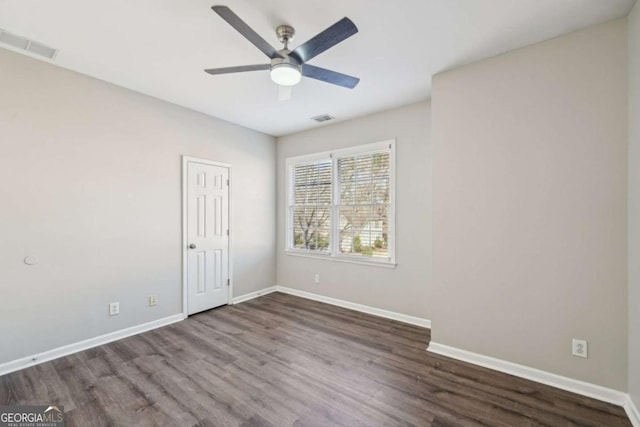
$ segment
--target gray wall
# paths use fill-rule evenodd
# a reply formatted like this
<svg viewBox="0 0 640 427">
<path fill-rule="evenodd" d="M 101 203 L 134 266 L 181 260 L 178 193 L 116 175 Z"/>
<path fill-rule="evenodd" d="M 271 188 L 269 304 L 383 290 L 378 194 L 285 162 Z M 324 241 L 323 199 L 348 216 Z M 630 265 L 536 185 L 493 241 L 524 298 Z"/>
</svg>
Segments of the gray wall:
<svg viewBox="0 0 640 427">
<path fill-rule="evenodd" d="M 628 222 L 629 228 L 629 293 L 628 297 L 629 307 L 629 360 L 628 373 L 630 394 L 637 408 L 640 408 L 640 3 L 637 2 L 628 18 L 628 54 L 629 70 L 628 74 L 629 94 L 628 128 L 629 136 L 629 151 L 628 155 L 629 179 Z"/>
<path fill-rule="evenodd" d="M 428 288 L 431 278 L 431 173 L 429 149 L 430 115 L 430 104 L 423 102 L 385 112 L 330 125 L 284 137 L 278 138 L 278 251 L 278 265 L 277 284 L 326 296 L 424 318 L 429 318 Z M 396 253 L 397 267 L 393 269 L 350 264 L 336 261 L 304 258 L 285 254 L 285 161 L 287 157 L 386 140 L 396 138 Z M 314 284 L 315 273 L 320 274 L 321 284 Z"/>
<path fill-rule="evenodd" d="M 181 312 L 181 158 L 183 154 L 231 163 L 233 176 L 234 268 L 236 296 L 272 285 L 275 281 L 275 142 L 274 138 L 75 73 L 0 49 L 0 316 L 0 363 Z M 107 315 L 108 302 L 120 301 L 121 314 L 112 318 Z M 24 256 L 38 256 L 41 262 L 33 267 L 23 264 Z M 149 294 L 159 295 L 159 305 L 151 308 L 146 305 Z"/>
<path fill-rule="evenodd" d="M 621 19 L 437 75 L 433 80 L 434 236 L 434 286 L 430 302 L 433 341 L 620 390 L 627 389 L 627 80 L 626 19 Z M 589 346 L 589 359 L 571 357 L 571 338 L 587 339 Z"/>
</svg>

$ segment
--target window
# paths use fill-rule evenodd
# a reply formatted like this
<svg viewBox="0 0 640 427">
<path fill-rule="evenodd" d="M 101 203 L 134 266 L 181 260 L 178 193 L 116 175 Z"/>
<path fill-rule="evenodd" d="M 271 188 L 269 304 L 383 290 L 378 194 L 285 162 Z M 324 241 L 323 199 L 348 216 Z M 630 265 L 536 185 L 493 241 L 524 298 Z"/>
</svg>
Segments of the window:
<svg viewBox="0 0 640 427">
<path fill-rule="evenodd" d="M 332 163 L 330 158 L 320 160 L 310 163 L 304 163 L 296 164 L 293 168 L 293 198 L 291 207 L 293 236 L 292 247 L 298 249 L 324 251 L 328 251 L 331 231 L 330 226 L 332 191 Z"/>
<path fill-rule="evenodd" d="M 287 253 L 296 255 L 319 256 L 345 261 L 390 264 L 395 263 L 394 254 L 394 140 L 346 149 L 287 159 Z"/>
</svg>

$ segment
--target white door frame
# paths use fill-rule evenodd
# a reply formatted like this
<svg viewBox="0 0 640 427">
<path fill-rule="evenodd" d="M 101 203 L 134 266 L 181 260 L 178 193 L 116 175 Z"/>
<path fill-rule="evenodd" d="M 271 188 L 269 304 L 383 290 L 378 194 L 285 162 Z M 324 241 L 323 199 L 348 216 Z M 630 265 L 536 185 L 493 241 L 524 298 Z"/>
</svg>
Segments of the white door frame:
<svg viewBox="0 0 640 427">
<path fill-rule="evenodd" d="M 230 282 L 228 289 L 228 304 L 231 305 L 233 301 L 233 287 L 234 283 L 233 276 L 233 261 L 232 240 L 233 236 L 232 215 L 232 178 L 231 174 L 232 170 L 231 164 L 183 155 L 182 158 L 182 313 L 184 318 L 188 317 L 187 262 L 188 243 L 187 228 L 187 183 L 188 163 L 192 162 L 228 168 L 229 172 L 229 194 L 228 213 L 229 217 L 228 258 L 228 274 Z"/>
</svg>

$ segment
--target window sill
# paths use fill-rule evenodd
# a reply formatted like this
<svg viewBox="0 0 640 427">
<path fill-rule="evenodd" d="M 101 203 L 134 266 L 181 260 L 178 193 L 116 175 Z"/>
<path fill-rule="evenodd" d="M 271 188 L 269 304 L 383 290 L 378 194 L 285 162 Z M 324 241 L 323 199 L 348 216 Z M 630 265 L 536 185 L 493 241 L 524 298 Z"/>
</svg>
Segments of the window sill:
<svg viewBox="0 0 640 427">
<path fill-rule="evenodd" d="M 286 250 L 284 255 L 292 256 L 316 259 L 363 265 L 384 268 L 388 268 L 392 269 L 396 267 L 397 264 L 395 262 L 385 261 L 379 261 L 369 260 L 354 258 L 343 256 L 334 256 L 327 254 L 323 255 L 319 254 L 314 254 L 296 251 Z"/>
</svg>

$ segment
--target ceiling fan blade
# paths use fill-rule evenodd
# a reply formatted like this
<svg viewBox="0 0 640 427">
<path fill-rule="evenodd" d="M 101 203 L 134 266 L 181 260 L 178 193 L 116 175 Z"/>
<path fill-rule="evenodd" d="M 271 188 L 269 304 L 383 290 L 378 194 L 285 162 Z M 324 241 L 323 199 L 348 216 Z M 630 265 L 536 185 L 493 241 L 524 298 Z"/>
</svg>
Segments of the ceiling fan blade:
<svg viewBox="0 0 640 427">
<path fill-rule="evenodd" d="M 302 64 L 302 72 L 303 76 L 311 78 L 329 83 L 347 88 L 354 89 L 361 79 L 347 75 L 326 69 L 306 64 Z"/>
<path fill-rule="evenodd" d="M 278 94 L 278 100 L 281 101 L 287 101 L 291 99 L 292 97 L 292 86 L 287 86 L 279 85 Z"/>
<path fill-rule="evenodd" d="M 208 73 L 213 75 L 234 73 L 241 72 L 253 71 L 270 70 L 270 64 L 257 64 L 255 65 L 249 65 L 229 67 L 219 68 L 205 69 L 204 71 Z"/>
<path fill-rule="evenodd" d="M 345 17 L 339 21 L 315 36 L 292 51 L 290 55 L 301 63 L 305 63 L 314 57 L 334 46 L 358 32 L 358 29 L 350 19 Z"/>
<path fill-rule="evenodd" d="M 218 6 L 212 6 L 212 9 L 221 17 L 241 34 L 271 59 L 278 58 L 283 58 L 274 47 L 273 47 L 251 28 L 239 17 L 226 6 Z"/>
</svg>

